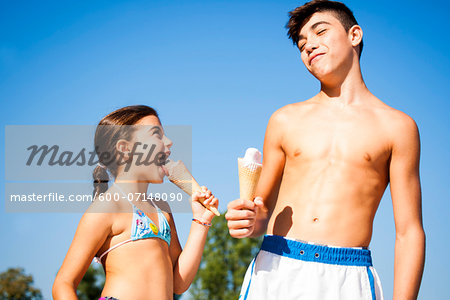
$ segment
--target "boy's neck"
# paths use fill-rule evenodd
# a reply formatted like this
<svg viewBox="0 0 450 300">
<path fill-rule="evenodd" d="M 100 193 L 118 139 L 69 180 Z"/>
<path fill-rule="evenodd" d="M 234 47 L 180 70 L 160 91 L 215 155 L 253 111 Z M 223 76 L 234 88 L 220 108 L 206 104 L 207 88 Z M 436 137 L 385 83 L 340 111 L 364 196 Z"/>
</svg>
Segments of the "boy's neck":
<svg viewBox="0 0 450 300">
<path fill-rule="evenodd" d="M 321 90 L 317 96 L 318 100 L 325 101 L 330 101 L 344 105 L 359 104 L 363 103 L 366 98 L 371 94 L 366 86 L 362 77 L 361 71 L 358 63 L 354 67 L 350 69 L 346 76 L 339 80 L 335 82 L 327 84 L 321 81 Z"/>
</svg>

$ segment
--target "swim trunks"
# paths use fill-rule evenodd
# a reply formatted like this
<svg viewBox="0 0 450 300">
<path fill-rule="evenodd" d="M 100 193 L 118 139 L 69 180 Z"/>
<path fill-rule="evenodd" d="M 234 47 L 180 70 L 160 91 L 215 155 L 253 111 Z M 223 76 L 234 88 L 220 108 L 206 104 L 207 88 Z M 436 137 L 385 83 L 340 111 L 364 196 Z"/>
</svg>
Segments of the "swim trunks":
<svg viewBox="0 0 450 300">
<path fill-rule="evenodd" d="M 252 299 L 265 300 L 281 299 L 286 300 L 294 299 L 315 300 L 336 300 L 340 299 L 347 300 L 383 300 L 381 284 L 378 276 L 372 265 L 372 260 L 370 250 L 363 248 L 346 248 L 312 244 L 274 235 L 266 235 L 258 253 L 251 263 L 245 275 L 239 299 L 244 300 Z"/>
</svg>

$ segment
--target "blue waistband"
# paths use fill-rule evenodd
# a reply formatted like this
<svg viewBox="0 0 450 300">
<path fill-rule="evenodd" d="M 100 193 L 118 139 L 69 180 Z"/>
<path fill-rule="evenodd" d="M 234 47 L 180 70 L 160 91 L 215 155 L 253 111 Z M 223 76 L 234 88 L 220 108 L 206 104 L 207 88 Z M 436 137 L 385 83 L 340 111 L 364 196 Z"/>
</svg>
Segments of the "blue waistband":
<svg viewBox="0 0 450 300">
<path fill-rule="evenodd" d="M 304 261 L 310 261 L 330 264 L 354 266 L 372 266 L 371 252 L 367 249 L 361 249 L 334 247 L 323 246 L 305 243 L 298 241 L 287 239 L 281 236 L 271 235 L 265 235 L 261 246 L 261 250 L 273 253 L 278 255 L 292 258 Z"/>
</svg>

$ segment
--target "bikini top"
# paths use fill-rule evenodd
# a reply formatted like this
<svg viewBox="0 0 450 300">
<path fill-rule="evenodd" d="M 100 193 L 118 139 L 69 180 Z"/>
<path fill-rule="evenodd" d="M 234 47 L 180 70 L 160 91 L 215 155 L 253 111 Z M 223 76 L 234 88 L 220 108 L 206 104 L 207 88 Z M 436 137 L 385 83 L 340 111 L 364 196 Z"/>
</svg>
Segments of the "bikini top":
<svg viewBox="0 0 450 300">
<path fill-rule="evenodd" d="M 159 238 L 165 241 L 170 246 L 171 235 L 171 231 L 170 226 L 167 219 L 161 210 L 158 206 L 154 205 L 157 209 L 159 229 L 145 213 L 130 202 L 132 206 L 133 212 L 133 218 L 131 226 L 131 235 L 130 239 L 126 240 L 115 245 L 107 250 L 101 255 L 98 257 L 93 258 L 97 263 L 101 263 L 101 259 L 108 253 L 116 248 L 129 242 L 143 239 L 152 238 Z M 124 196 L 125 194 L 121 188 L 116 185 L 116 187 Z"/>
</svg>

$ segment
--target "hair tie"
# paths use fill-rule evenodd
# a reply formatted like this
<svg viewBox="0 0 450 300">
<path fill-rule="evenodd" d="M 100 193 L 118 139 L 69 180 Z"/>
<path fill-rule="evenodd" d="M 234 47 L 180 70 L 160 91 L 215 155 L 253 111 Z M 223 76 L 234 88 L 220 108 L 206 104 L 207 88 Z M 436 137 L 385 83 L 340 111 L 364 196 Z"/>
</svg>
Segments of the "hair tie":
<svg viewBox="0 0 450 300">
<path fill-rule="evenodd" d="M 101 168 L 106 172 L 107 178 L 102 178 L 101 182 L 109 182 L 113 177 L 114 179 L 114 177 L 108 167 L 103 164 L 99 162 L 98 161 L 97 166 Z"/>
<path fill-rule="evenodd" d="M 103 169 L 107 170 L 107 167 L 101 163 L 99 162 L 98 161 L 97 166 L 102 168 Z"/>
</svg>

